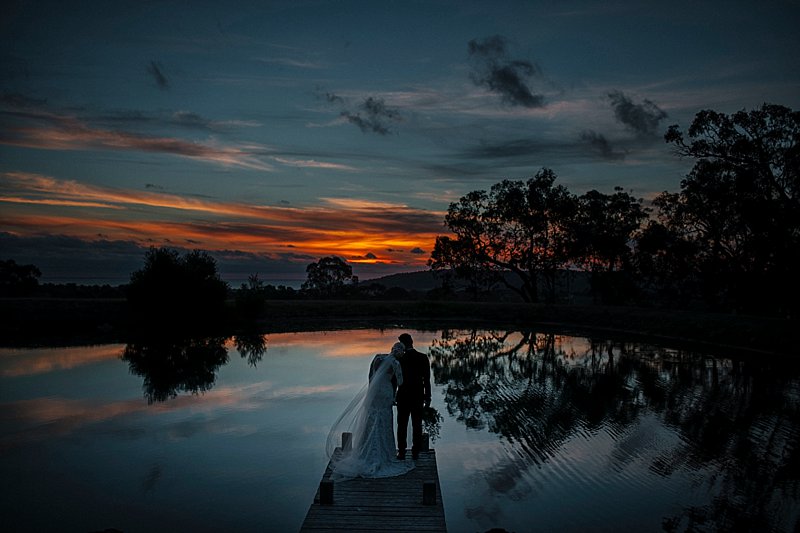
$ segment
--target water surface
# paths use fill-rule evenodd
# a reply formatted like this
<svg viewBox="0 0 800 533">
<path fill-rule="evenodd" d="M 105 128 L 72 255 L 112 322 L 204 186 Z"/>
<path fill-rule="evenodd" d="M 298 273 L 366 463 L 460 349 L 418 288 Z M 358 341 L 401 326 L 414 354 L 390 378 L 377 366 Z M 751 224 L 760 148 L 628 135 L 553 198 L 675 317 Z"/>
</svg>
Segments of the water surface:
<svg viewBox="0 0 800 533">
<path fill-rule="evenodd" d="M 768 358 L 742 360 L 637 344 L 530 332 L 468 331 L 412 331 L 417 348 L 430 354 L 434 376 L 433 404 L 442 419 L 428 425 L 436 452 L 449 531 L 484 531 L 496 526 L 516 531 L 612 530 L 659 531 L 714 530 L 792 531 L 800 525 L 800 486 L 798 456 L 800 408 L 800 372 L 794 361 Z M 329 426 L 365 381 L 371 356 L 388 350 L 401 330 L 353 330 L 64 348 L 0 349 L 0 478 L 4 481 L 0 511 L 5 526 L 15 530 L 89 531 L 116 528 L 123 531 L 294 531 L 300 527 L 326 463 L 324 448 Z"/>
</svg>

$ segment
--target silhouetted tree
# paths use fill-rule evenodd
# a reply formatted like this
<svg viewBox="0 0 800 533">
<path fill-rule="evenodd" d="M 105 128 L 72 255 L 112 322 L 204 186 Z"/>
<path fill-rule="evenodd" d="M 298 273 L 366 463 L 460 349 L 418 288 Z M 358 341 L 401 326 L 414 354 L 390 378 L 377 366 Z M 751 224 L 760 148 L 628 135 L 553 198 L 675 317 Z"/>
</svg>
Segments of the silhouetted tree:
<svg viewBox="0 0 800 533">
<path fill-rule="evenodd" d="M 145 263 L 143 268 L 132 273 L 128 293 L 128 300 L 135 315 L 145 326 L 153 328 L 190 328 L 207 326 L 220 319 L 227 293 L 227 284 L 219 278 L 215 260 L 205 252 L 196 250 L 181 255 L 174 249 L 152 247 L 145 255 Z"/>
<path fill-rule="evenodd" d="M 236 293 L 235 300 L 236 306 L 240 314 L 247 319 L 252 319 L 258 317 L 264 310 L 267 293 L 267 289 L 263 281 L 259 278 L 257 273 L 248 277 L 248 283 L 242 283 L 240 288 Z"/>
<path fill-rule="evenodd" d="M 632 249 L 631 244 L 642 223 L 648 216 L 641 199 L 637 199 L 619 187 L 615 187 L 613 194 L 608 195 L 592 190 L 579 197 L 577 212 L 571 227 L 572 240 L 575 246 L 574 256 L 577 263 L 588 269 L 592 273 L 591 282 L 592 290 L 605 303 L 620 303 L 630 297 L 634 291 L 632 271 Z"/>
<path fill-rule="evenodd" d="M 698 254 L 696 243 L 670 227 L 662 220 L 651 220 L 640 232 L 635 242 L 633 261 L 640 289 L 647 294 L 655 297 L 657 301 L 670 306 L 686 307 L 691 304 L 701 289 L 697 278 L 695 260 Z M 659 206 L 666 196 L 663 195 L 653 203 Z"/>
<path fill-rule="evenodd" d="M 346 293 L 349 288 L 357 284 L 357 278 L 352 275 L 352 267 L 339 257 L 333 256 L 328 256 L 320 259 L 318 262 L 309 264 L 306 269 L 307 275 L 307 280 L 302 284 L 301 289 L 313 295 L 323 297 L 329 297 L 340 296 Z"/>
<path fill-rule="evenodd" d="M 300 292 L 291 287 L 288 287 L 284 285 L 275 286 L 270 284 L 264 286 L 265 299 L 295 299 Z"/>
<path fill-rule="evenodd" d="M 694 243 L 698 273 L 710 301 L 752 309 L 775 303 L 785 309 L 797 309 L 800 283 L 795 273 L 800 257 L 800 113 L 783 106 L 764 104 L 761 108 L 727 115 L 709 110 L 699 111 L 685 136 L 676 124 L 671 126 L 665 136 L 666 141 L 674 145 L 678 155 L 696 159 L 695 165 L 682 182 L 680 194 L 664 194 L 658 199 L 667 214 L 667 228 L 674 234 Z"/>
<path fill-rule="evenodd" d="M 525 182 L 506 180 L 494 185 L 489 191 L 473 191 L 449 206 L 444 222 L 456 237 L 438 236 L 428 265 L 435 270 L 451 269 L 463 272 L 479 271 L 484 275 L 495 273 L 494 279 L 520 295 L 527 302 L 539 301 L 538 286 L 540 278 L 554 287 L 556 271 L 570 260 L 569 223 L 576 210 L 576 199 L 562 186 L 554 184 L 556 177 L 552 170 L 543 169 Z M 521 282 L 520 286 L 509 283 L 502 274 L 505 270 L 513 272 Z"/>
<path fill-rule="evenodd" d="M 13 260 L 0 260 L 0 295 L 5 296 L 22 296 L 29 295 L 36 291 L 39 284 L 38 278 L 41 277 L 41 272 L 34 264 L 20 265 Z"/>
</svg>

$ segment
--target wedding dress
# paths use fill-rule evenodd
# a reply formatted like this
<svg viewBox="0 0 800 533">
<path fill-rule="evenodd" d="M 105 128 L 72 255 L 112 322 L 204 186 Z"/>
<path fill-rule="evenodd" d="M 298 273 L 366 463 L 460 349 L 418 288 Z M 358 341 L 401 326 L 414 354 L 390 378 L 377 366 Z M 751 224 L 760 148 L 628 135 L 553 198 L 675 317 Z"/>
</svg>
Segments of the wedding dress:
<svg viewBox="0 0 800 533">
<path fill-rule="evenodd" d="M 391 378 L 395 378 L 398 387 L 403 382 L 402 371 L 396 356 L 404 352 L 404 346 L 400 343 L 396 343 L 390 354 L 377 354 L 370 363 L 369 380 L 332 427 L 327 440 L 327 453 L 332 459 L 333 477 L 339 479 L 360 477 L 371 478 L 390 477 L 403 474 L 414 468 L 414 462 L 396 459 L 396 453 L 393 414 L 392 406 L 394 402 L 395 389 Z M 341 434 L 345 431 L 352 432 L 352 449 L 335 455 L 335 448 L 341 441 Z"/>
</svg>

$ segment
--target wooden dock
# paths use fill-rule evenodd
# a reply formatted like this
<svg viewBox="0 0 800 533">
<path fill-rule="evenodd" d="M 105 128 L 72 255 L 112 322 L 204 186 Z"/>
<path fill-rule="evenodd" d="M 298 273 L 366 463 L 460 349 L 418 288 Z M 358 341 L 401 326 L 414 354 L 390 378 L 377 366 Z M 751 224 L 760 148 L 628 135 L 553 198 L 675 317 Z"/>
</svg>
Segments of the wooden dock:
<svg viewBox="0 0 800 533">
<path fill-rule="evenodd" d="M 435 451 L 431 449 L 421 452 L 415 468 L 404 475 L 387 478 L 371 479 L 359 478 L 335 482 L 331 480 L 332 467 L 329 463 L 323 476 L 320 487 L 301 527 L 301 532 L 335 531 L 362 532 L 387 531 L 420 532 L 446 532 L 445 516 L 441 495 Z M 337 454 L 341 453 L 341 449 L 337 448 Z"/>
</svg>

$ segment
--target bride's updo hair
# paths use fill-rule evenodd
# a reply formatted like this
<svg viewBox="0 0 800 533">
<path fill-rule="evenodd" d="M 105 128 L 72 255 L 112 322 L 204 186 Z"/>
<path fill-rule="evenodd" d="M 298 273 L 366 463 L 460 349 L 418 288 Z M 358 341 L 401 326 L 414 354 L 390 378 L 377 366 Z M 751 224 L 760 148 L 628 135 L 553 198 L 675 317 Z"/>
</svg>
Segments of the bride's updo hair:
<svg viewBox="0 0 800 533">
<path fill-rule="evenodd" d="M 396 358 L 397 358 L 403 355 L 405 351 L 405 347 L 402 342 L 397 342 L 392 346 L 390 354 Z"/>
</svg>

